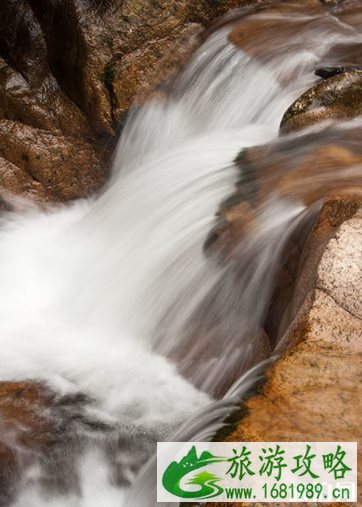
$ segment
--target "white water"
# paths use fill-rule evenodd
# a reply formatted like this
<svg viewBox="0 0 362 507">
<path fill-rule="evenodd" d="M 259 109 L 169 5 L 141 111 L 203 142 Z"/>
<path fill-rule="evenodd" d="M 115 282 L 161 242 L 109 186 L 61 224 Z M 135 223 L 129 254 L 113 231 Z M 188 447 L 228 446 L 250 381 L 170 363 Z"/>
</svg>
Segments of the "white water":
<svg viewBox="0 0 362 507">
<path fill-rule="evenodd" d="M 84 393 L 92 399 L 80 412 L 80 416 L 109 425 L 109 434 L 93 432 L 81 422 L 70 430 L 85 442 L 78 456 L 73 457 L 78 488 L 43 488 L 40 480 L 48 473 L 43 465 L 35 464 L 24 478 L 16 503 L 17 507 L 61 506 L 82 507 L 122 505 L 125 490 L 112 476 L 112 466 L 105 456 L 108 445 L 123 440 L 118 465 L 127 483 L 132 481 L 139 468 L 153 452 L 155 441 L 165 439 L 190 415 L 211 401 L 208 395 L 196 389 L 164 356 L 178 344 L 186 324 L 197 308 L 226 274 L 226 269 L 204 255 L 203 245 L 212 227 L 219 204 L 233 192 L 238 176 L 233 160 L 242 148 L 266 143 L 277 137 L 279 123 L 284 111 L 301 90 L 314 82 L 313 67 L 323 48 L 292 53 L 285 68 L 272 69 L 247 56 L 227 42 L 227 32 L 222 30 L 212 36 L 199 51 L 176 85 L 169 103 L 155 102 L 145 107 L 130 119 L 119 145 L 110 184 L 100 198 L 47 213 L 32 210 L 19 216 L 5 215 L 0 220 L 0 280 L 2 291 L 0 310 L 0 337 L 1 343 L 0 380 L 43 380 L 60 395 Z M 272 200 L 265 212 L 266 220 L 252 252 L 262 249 L 256 268 L 249 302 L 257 300 L 263 312 L 271 280 L 263 279 L 278 258 L 278 237 L 304 208 L 299 204 Z M 228 363 L 222 363 L 222 350 L 218 369 L 211 363 L 203 373 L 202 385 L 211 390 L 215 378 Z M 293 80 L 282 88 L 281 78 L 298 68 Z M 240 342 L 238 348 L 240 355 L 246 355 L 253 344 Z M 231 289 L 224 308 L 232 307 L 235 294 Z M 188 377 L 195 382 L 200 374 L 195 361 L 195 374 Z M 145 441 L 143 448 L 136 447 L 140 434 Z M 260 293 L 263 284 L 267 285 L 265 294 Z M 325 37 L 325 49 L 331 40 Z"/>
</svg>

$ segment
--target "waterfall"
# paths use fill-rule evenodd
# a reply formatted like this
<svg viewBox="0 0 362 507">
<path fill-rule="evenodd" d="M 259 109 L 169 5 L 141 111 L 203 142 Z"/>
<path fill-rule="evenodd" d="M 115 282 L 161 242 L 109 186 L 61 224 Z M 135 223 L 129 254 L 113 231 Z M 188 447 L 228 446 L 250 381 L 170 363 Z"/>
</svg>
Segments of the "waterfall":
<svg viewBox="0 0 362 507">
<path fill-rule="evenodd" d="M 152 460 L 126 497 L 128 491 L 144 463 L 154 454 L 156 440 L 208 438 L 262 373 L 265 363 L 245 375 L 223 400 L 216 401 L 220 378 L 228 371 L 245 365 L 256 346 L 273 287 L 274 276 L 284 244 L 309 211 L 303 203 L 283 198 L 272 192 L 259 212 L 260 224 L 238 247 L 244 262 L 221 263 L 216 256 L 205 254 L 205 242 L 215 226 L 215 216 L 221 203 L 233 194 L 241 173 L 234 161 L 242 149 L 277 142 L 279 125 L 285 110 L 302 92 L 316 82 L 315 67 L 332 42 L 355 42 L 358 34 L 329 15 L 323 15 L 323 29 L 296 33 L 293 45 L 263 62 L 236 47 L 228 38 L 233 22 L 212 32 L 173 85 L 167 100 L 156 99 L 131 113 L 115 154 L 111 179 L 99 197 L 43 211 L 35 210 L 0 216 L 0 278 L 2 297 L 0 308 L 1 380 L 31 380 L 45 384 L 56 395 L 65 423 L 64 452 L 56 449 L 44 460 L 36 456 L 22 478 L 12 503 L 18 507 L 53 506 L 90 507 L 98 505 L 136 507 L 155 501 L 146 486 L 152 484 Z M 318 18 L 298 13 L 285 15 L 286 23 L 312 23 Z M 221 331 L 215 342 L 203 324 L 216 319 Z M 254 14 L 259 23 L 280 18 L 284 13 L 264 12 Z M 184 341 L 192 335 L 191 345 L 183 352 Z M 205 354 L 213 346 L 217 353 Z"/>
</svg>

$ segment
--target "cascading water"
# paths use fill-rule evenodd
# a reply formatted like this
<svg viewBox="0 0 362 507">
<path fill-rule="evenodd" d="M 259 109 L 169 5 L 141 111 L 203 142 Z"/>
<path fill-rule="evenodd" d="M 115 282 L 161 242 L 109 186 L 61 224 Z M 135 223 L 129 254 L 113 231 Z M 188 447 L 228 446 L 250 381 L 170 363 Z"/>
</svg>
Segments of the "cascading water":
<svg viewBox="0 0 362 507">
<path fill-rule="evenodd" d="M 232 194 L 241 174 L 233 162 L 242 148 L 268 143 L 277 140 L 279 123 L 286 108 L 304 90 L 316 82 L 314 69 L 331 44 L 356 41 L 361 36 L 331 15 L 309 16 L 297 11 L 288 14 L 264 11 L 254 15 L 256 23 L 280 20 L 296 26 L 294 44 L 262 62 L 242 52 L 227 39 L 233 22 L 211 34 L 173 86 L 168 101 L 154 101 L 132 113 L 117 149 L 111 181 L 100 197 L 44 213 L 33 209 L 21 215 L 2 215 L 0 233 L 0 277 L 3 295 L 0 310 L 1 355 L 0 378 L 4 380 L 33 380 L 43 382 L 57 395 L 60 416 L 65 422 L 63 450 L 54 449 L 46 459 L 34 457 L 10 501 L 19 507 L 116 505 L 145 506 L 145 495 L 151 506 L 155 499 L 138 485 L 124 501 L 125 492 L 142 466 L 155 451 L 155 441 L 171 438 L 172 432 L 200 408 L 202 415 L 173 438 L 192 439 L 208 437 L 255 377 L 249 375 L 231 397 L 210 409 L 213 395 L 226 390 L 219 382 L 225 372 L 245 367 L 258 344 L 259 334 L 269 302 L 275 273 L 283 247 L 290 234 L 305 216 L 305 205 L 271 194 L 259 211 L 260 225 L 241 242 L 236 260 L 223 263 L 214 255 L 205 255 L 204 244 L 215 225 L 215 215 L 221 203 Z M 209 324 L 218 326 L 217 337 L 207 329 Z M 313 28 L 319 19 L 318 31 Z"/>
</svg>

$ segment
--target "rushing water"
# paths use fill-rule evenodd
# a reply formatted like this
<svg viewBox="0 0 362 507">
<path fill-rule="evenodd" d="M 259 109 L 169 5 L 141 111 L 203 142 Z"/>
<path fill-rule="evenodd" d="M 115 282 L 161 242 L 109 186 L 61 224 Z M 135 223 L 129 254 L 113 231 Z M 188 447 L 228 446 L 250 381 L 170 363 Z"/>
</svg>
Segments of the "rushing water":
<svg viewBox="0 0 362 507">
<path fill-rule="evenodd" d="M 228 40 L 232 24 L 219 28 L 207 39 L 173 86 L 168 101 L 155 101 L 132 113 L 116 152 L 111 180 L 101 197 L 44 213 L 33 209 L 20 215 L 9 214 L 1 216 L 0 243 L 0 279 L 2 290 L 0 325 L 1 349 L 0 378 L 4 380 L 32 380 L 44 382 L 58 397 L 59 415 L 66 424 L 62 446 L 55 446 L 46 459 L 35 459 L 17 484 L 12 499 L 17 507 L 62 506 L 152 506 L 155 500 L 152 460 L 125 499 L 125 494 L 143 464 L 154 454 L 156 440 L 177 439 L 208 439 L 239 398 L 247 392 L 264 367 L 251 371 L 223 400 L 215 404 L 213 398 L 226 390 L 225 379 L 231 370 L 244 371 L 259 344 L 260 332 L 272 291 L 275 271 L 286 240 L 306 214 L 304 203 L 285 199 L 272 192 L 259 211 L 260 224 L 237 248 L 243 254 L 224 264 L 214 255 L 205 255 L 205 242 L 215 225 L 215 215 L 221 203 L 233 193 L 240 174 L 233 161 L 243 148 L 277 141 L 281 115 L 299 94 L 317 81 L 314 70 L 333 44 L 357 42 L 360 37 L 353 28 L 330 15 L 310 15 L 294 10 L 288 13 L 260 12 L 254 19 L 261 26 L 269 20 L 289 26 L 295 25 L 292 44 L 265 52 L 264 59 L 247 55 Z M 216 336 L 208 330 L 210 323 L 218 328 Z"/>
</svg>

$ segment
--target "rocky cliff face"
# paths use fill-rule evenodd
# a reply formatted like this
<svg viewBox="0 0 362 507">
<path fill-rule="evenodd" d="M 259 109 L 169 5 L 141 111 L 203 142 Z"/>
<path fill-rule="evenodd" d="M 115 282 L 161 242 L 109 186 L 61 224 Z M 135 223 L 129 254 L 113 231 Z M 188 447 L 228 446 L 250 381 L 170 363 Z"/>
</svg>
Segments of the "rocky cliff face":
<svg viewBox="0 0 362 507">
<path fill-rule="evenodd" d="M 137 91 L 141 90 L 144 97 L 182 65 L 197 45 L 199 32 L 216 17 L 222 15 L 230 8 L 247 3 L 242 0 L 215 0 L 211 1 L 169 0 L 88 0 L 84 2 L 77 0 L 9 0 L 0 6 L 0 85 L 3 91 L 0 97 L 0 194 L 3 210 L 20 205 L 13 196 L 19 196 L 40 204 L 63 201 L 87 196 L 99 190 L 106 180 L 111 152 L 127 112 Z"/>
</svg>

